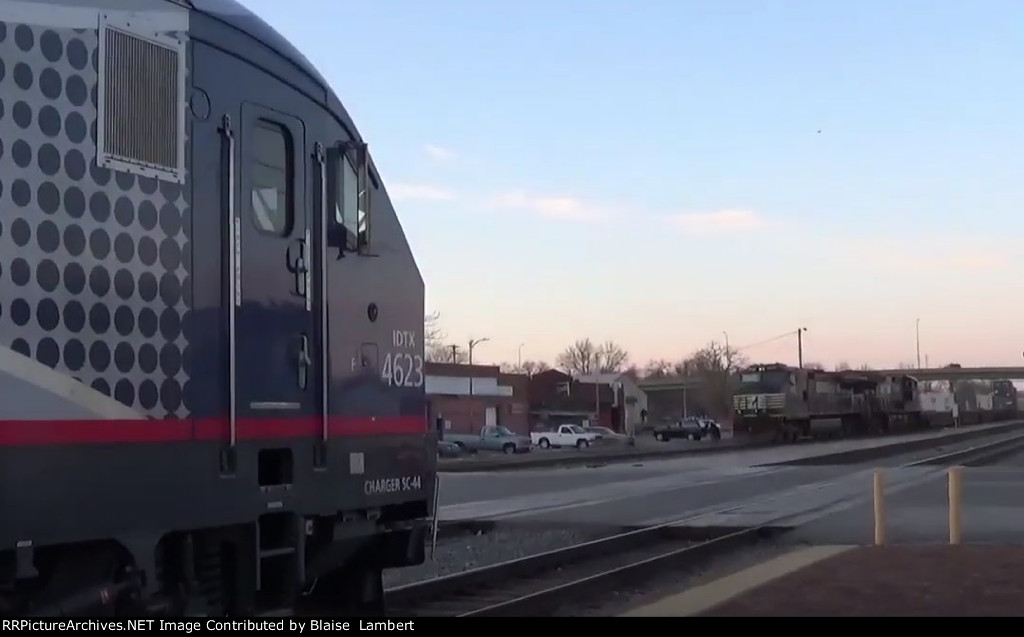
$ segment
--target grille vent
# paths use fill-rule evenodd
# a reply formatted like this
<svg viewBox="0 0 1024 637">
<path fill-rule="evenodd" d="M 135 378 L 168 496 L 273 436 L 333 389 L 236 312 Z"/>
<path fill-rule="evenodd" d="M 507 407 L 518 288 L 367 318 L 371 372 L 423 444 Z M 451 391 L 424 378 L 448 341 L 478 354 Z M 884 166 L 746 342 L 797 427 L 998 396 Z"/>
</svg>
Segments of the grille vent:
<svg viewBox="0 0 1024 637">
<path fill-rule="evenodd" d="M 99 99 L 98 164 L 115 169 L 181 183 L 184 177 L 184 45 L 176 40 L 162 37 L 169 42 L 156 41 L 151 35 L 141 36 L 119 26 L 104 25 L 101 29 L 101 58 Z"/>
</svg>

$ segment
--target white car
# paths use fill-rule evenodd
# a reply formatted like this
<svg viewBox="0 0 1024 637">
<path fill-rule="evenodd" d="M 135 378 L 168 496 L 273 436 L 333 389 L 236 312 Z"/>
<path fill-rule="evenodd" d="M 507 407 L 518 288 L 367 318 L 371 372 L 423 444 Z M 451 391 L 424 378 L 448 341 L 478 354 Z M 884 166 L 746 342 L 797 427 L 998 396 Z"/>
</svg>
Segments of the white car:
<svg viewBox="0 0 1024 637">
<path fill-rule="evenodd" d="M 531 439 L 532 443 L 544 449 L 555 447 L 575 447 L 579 449 L 585 448 L 600 438 L 598 434 L 590 432 L 577 425 L 564 424 L 547 431 L 531 432 Z"/>
</svg>

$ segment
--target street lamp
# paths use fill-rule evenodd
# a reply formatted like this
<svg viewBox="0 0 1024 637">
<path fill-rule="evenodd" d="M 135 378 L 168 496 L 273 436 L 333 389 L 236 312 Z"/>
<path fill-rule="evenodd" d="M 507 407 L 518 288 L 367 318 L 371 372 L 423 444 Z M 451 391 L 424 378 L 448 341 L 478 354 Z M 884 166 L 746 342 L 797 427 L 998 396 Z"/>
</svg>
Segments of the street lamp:
<svg viewBox="0 0 1024 637">
<path fill-rule="evenodd" d="M 491 339 L 488 338 L 481 338 L 479 339 L 470 339 L 468 346 L 468 364 L 471 365 L 473 364 L 473 351 L 476 345 L 487 342 Z"/>
<path fill-rule="evenodd" d="M 468 345 L 468 365 L 473 366 L 473 351 L 476 345 L 489 341 L 489 338 L 482 338 L 478 339 L 470 339 Z M 470 396 L 474 396 L 474 375 L 472 370 L 470 370 Z"/>
<path fill-rule="evenodd" d="M 917 318 L 915 322 L 915 330 L 916 350 L 916 354 L 917 368 L 920 369 L 921 367 L 920 340 L 920 318 Z"/>
<path fill-rule="evenodd" d="M 525 343 L 521 343 L 518 345 L 517 354 L 518 354 L 517 359 L 517 366 L 520 372 L 522 371 L 522 349 Z"/>
<path fill-rule="evenodd" d="M 729 372 L 731 355 L 730 354 L 729 337 L 727 332 L 723 330 L 723 334 L 725 338 L 725 344 L 724 361 L 726 372 Z"/>
</svg>

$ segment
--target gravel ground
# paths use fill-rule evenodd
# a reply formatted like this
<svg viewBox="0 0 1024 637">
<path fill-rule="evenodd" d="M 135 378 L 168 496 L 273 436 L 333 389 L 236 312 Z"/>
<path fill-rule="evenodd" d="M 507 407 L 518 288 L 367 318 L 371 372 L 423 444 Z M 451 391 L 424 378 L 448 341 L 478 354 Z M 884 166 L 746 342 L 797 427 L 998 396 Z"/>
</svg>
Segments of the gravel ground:
<svg viewBox="0 0 1024 637">
<path fill-rule="evenodd" d="M 498 528 L 485 533 L 481 532 L 474 535 L 459 535 L 447 538 L 439 538 L 434 559 L 417 566 L 400 569 L 392 569 L 385 572 L 385 587 L 389 588 L 511 560 L 589 541 L 614 534 L 618 529 L 602 531 L 574 528 L 549 528 L 526 527 L 522 528 Z"/>
</svg>

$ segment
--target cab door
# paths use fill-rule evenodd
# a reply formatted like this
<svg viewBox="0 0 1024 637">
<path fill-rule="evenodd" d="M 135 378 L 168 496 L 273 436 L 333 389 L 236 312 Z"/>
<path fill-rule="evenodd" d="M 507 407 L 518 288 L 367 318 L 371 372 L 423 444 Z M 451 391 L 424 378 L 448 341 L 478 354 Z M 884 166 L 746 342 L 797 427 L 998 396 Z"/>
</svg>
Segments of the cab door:
<svg viewBox="0 0 1024 637">
<path fill-rule="evenodd" d="M 269 435 L 285 437 L 305 432 L 305 425 L 316 409 L 316 378 L 312 272 L 314 243 L 311 236 L 314 197 L 307 187 L 313 168 L 309 164 L 304 123 L 299 117 L 252 102 L 242 103 L 239 142 L 240 181 L 236 235 L 236 358 L 237 408 L 240 421 L 249 421 Z"/>
</svg>

